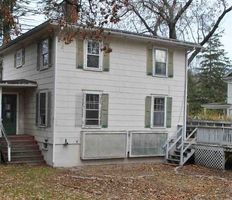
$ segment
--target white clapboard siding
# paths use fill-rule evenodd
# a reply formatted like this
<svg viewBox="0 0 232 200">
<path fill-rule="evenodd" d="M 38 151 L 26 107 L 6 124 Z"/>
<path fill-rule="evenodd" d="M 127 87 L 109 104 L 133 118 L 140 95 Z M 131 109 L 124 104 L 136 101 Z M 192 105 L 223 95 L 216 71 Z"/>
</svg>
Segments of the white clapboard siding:
<svg viewBox="0 0 232 200">
<path fill-rule="evenodd" d="M 173 97 L 172 116 L 172 128 L 165 130 L 171 135 L 176 129 L 177 124 L 182 124 L 183 120 L 184 87 L 185 71 L 185 51 L 177 48 L 174 52 L 174 78 L 162 78 L 147 76 L 146 71 L 146 43 L 144 43 L 120 39 L 111 39 L 110 46 L 113 50 L 110 54 L 110 72 L 101 72 L 87 71 L 76 68 L 76 41 L 66 46 L 61 42 L 58 43 L 56 78 L 55 102 L 56 106 L 56 129 L 55 138 L 61 138 L 66 134 L 80 139 L 80 132 L 83 130 L 80 125 L 82 118 L 82 90 L 101 90 L 105 93 L 109 93 L 109 115 L 108 126 L 105 130 L 113 130 L 117 131 L 124 130 L 148 130 L 144 128 L 145 97 L 152 94 L 164 95 Z M 160 130 L 154 129 L 155 132 Z"/>
</svg>

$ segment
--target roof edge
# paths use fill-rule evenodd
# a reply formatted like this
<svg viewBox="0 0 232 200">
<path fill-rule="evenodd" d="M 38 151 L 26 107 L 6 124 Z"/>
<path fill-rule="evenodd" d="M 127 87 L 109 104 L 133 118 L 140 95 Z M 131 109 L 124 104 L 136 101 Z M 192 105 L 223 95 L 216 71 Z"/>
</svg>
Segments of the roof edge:
<svg viewBox="0 0 232 200">
<path fill-rule="evenodd" d="M 104 33 L 113 35 L 121 37 L 138 39 L 150 41 L 155 41 L 166 44 L 171 44 L 183 47 L 187 49 L 193 50 L 194 49 L 198 49 L 202 48 L 202 46 L 198 44 L 179 40 L 161 37 L 148 35 L 138 33 L 127 31 L 116 29 L 104 28 Z M 52 20 L 48 20 L 43 23 L 37 26 L 25 33 L 16 38 L 5 45 L 1 46 L 0 49 L 0 54 L 5 50 L 12 46 L 18 42 L 24 40 L 28 37 L 39 31 L 40 31 L 45 28 L 50 26 L 57 27 L 58 27 L 59 24 L 56 21 Z M 81 25 L 70 25 L 70 27 L 73 27 L 77 29 L 82 27 L 81 26 Z"/>
</svg>

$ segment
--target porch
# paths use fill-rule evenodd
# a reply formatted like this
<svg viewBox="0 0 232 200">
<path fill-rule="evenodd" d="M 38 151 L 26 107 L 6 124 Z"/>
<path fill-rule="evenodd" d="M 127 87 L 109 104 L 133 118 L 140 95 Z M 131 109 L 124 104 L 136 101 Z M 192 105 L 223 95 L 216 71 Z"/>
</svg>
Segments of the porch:
<svg viewBox="0 0 232 200">
<path fill-rule="evenodd" d="M 196 120 L 188 121 L 186 131 L 181 127 L 177 130 L 175 138 L 170 138 L 165 145 L 166 151 L 166 159 L 168 162 L 183 165 L 191 158 L 197 164 L 212 168 L 225 169 L 226 165 L 231 165 L 230 168 L 232 167 L 232 123 L 225 121 L 212 121 Z"/>
<path fill-rule="evenodd" d="M 33 135 L 28 135 L 33 133 L 29 132 L 28 123 L 29 119 L 28 115 L 32 112 L 30 112 L 28 108 L 32 108 L 30 110 L 35 110 L 35 105 L 34 101 L 36 94 L 37 83 L 36 82 L 23 79 L 17 80 L 10 80 L 0 81 L 0 103 L 1 135 L 0 142 L 1 146 L 0 150 L 1 152 L 2 160 L 8 163 L 32 163 L 36 160 L 44 162 L 43 158 L 38 145 Z"/>
</svg>

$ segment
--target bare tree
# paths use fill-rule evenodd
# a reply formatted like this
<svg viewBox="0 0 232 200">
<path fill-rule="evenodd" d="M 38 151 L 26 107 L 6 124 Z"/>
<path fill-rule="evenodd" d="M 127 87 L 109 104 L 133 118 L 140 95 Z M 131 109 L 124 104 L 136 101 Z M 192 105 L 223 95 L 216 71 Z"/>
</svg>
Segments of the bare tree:
<svg viewBox="0 0 232 200">
<path fill-rule="evenodd" d="M 140 28 L 136 28 L 135 30 L 139 30 L 141 32 L 146 32 L 155 36 L 162 36 L 167 37 L 172 39 L 176 39 L 189 40 L 197 43 L 203 46 L 211 37 L 215 32 L 218 28 L 222 20 L 226 15 L 226 14 L 232 10 L 232 5 L 228 5 L 227 0 L 207 0 L 203 1 L 183 0 L 130 0 L 127 6 L 130 11 L 122 22 L 123 24 L 132 19 L 134 20 L 133 25 L 137 24 Z M 200 49 L 195 49 L 189 58 L 189 65 L 195 57 L 200 51 Z M 141 23 L 143 27 L 141 29 Z M 128 21 L 128 16 L 130 18 Z"/>
</svg>

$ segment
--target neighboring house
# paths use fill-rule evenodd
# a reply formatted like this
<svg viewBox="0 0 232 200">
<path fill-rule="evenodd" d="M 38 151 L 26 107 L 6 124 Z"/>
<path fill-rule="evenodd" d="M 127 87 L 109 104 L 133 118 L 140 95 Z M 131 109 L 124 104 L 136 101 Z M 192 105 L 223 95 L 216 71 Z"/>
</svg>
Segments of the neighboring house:
<svg viewBox="0 0 232 200">
<path fill-rule="evenodd" d="M 224 79 L 224 80 L 227 84 L 227 105 L 226 103 L 227 107 L 227 114 L 228 116 L 232 116 L 232 71 L 229 72 L 225 75 L 223 79 Z"/>
<path fill-rule="evenodd" d="M 2 75 L 3 81 L 0 82 L 0 92 L 2 107 L 2 118 L 7 134 L 27 134 L 35 136 L 45 159 L 48 165 L 68 167 L 99 162 L 103 163 L 121 161 L 137 161 L 144 157 L 151 161 L 156 157 L 164 156 L 163 145 L 168 137 L 176 133 L 177 126 L 185 126 L 186 112 L 187 52 L 200 46 L 190 43 L 115 30 L 105 30 L 105 40 L 99 41 L 88 39 L 83 40 L 79 37 L 68 45 L 59 40 L 55 30 L 59 27 L 55 23 L 46 22 L 0 48 L 0 53 L 3 57 L 1 64 L 3 68 Z M 109 46 L 112 50 L 111 54 L 101 51 L 102 46 Z"/>
</svg>

